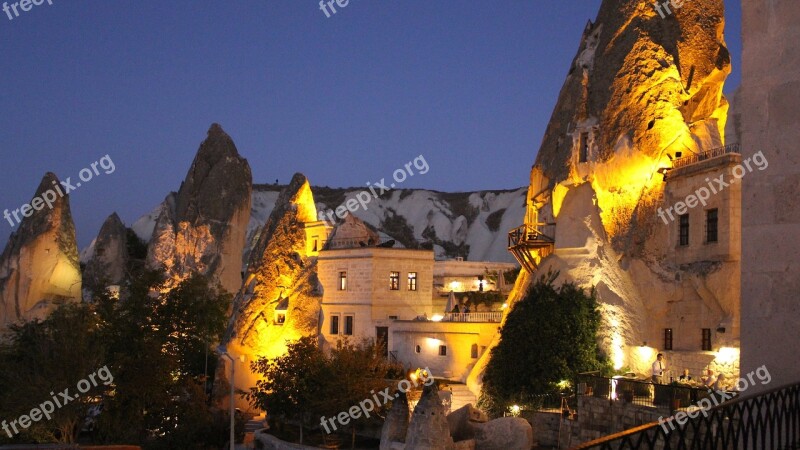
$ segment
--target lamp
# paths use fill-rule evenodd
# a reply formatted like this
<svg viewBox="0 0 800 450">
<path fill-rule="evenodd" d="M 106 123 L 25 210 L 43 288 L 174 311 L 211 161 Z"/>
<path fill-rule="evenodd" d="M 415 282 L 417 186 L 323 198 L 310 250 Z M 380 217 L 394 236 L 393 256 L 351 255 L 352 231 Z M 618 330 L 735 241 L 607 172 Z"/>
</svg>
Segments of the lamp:
<svg viewBox="0 0 800 450">
<path fill-rule="evenodd" d="M 230 361 L 231 365 L 230 390 L 229 408 L 230 420 L 230 450 L 235 450 L 235 417 L 234 404 L 235 386 L 234 382 L 235 368 L 235 360 L 228 352 L 225 345 L 221 345 L 215 350 L 219 355 L 225 357 Z"/>
</svg>

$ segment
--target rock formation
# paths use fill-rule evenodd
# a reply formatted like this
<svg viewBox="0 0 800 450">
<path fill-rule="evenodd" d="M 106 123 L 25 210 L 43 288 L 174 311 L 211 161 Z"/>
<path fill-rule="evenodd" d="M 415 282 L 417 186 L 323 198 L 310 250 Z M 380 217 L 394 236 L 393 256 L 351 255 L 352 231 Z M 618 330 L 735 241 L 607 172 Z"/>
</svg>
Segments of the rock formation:
<svg viewBox="0 0 800 450">
<path fill-rule="evenodd" d="M 113 213 L 103 224 L 99 233 L 93 244 L 93 253 L 86 265 L 83 275 L 83 288 L 91 291 L 101 290 L 112 285 L 121 285 L 125 278 L 128 261 L 127 236 L 127 229 L 117 214 Z"/>
<path fill-rule="evenodd" d="M 260 232 L 257 242 L 252 251 L 246 274 L 244 287 L 234 300 L 234 309 L 225 340 L 228 350 L 234 354 L 255 359 L 262 357 L 273 358 L 285 354 L 287 343 L 305 336 L 317 336 L 320 311 L 321 294 L 318 289 L 314 257 L 310 259 L 305 224 L 317 221 L 317 213 L 311 189 L 305 175 L 296 174 L 286 189 L 282 192 L 270 217 Z M 237 385 L 246 388 L 255 385 L 255 378 L 245 371 L 237 371 Z M 275 312 L 280 306 L 280 313 Z"/>
<path fill-rule="evenodd" d="M 58 178 L 52 173 L 47 173 L 42 180 L 31 203 L 34 207 L 41 205 L 38 211 L 34 209 L 30 216 L 23 219 L 17 231 L 12 234 L 0 258 L 0 330 L 11 323 L 23 320 L 42 319 L 48 315 L 57 304 L 81 299 L 81 278 L 74 224 L 71 217 L 68 194 L 62 196 Z M 36 201 L 49 191 L 47 198 L 56 197 L 51 208 Z"/>
<path fill-rule="evenodd" d="M 413 412 L 405 440 L 407 449 L 432 450 L 453 450 L 455 446 L 449 427 L 444 408 L 438 393 L 438 388 L 435 383 L 424 387 L 423 393 Z"/>
<path fill-rule="evenodd" d="M 171 193 L 165 200 L 153 231 L 148 250 L 148 266 L 152 268 L 164 267 L 173 282 L 179 282 L 193 273 L 201 273 L 220 282 L 224 289 L 235 294 L 241 286 L 241 257 L 245 243 L 246 228 L 249 221 L 252 186 L 252 177 L 249 165 L 239 154 L 233 141 L 218 124 L 213 124 L 209 130 L 207 138 L 201 145 L 185 180 L 177 193 Z"/>
<path fill-rule="evenodd" d="M 406 436 L 408 431 L 409 420 L 410 410 L 409 412 L 408 399 L 406 393 L 398 390 L 395 394 L 395 398 L 384 422 L 381 432 L 381 437 L 380 450 L 392 450 L 394 443 L 405 443 Z"/>
<path fill-rule="evenodd" d="M 555 236 L 554 253 L 542 260 L 538 271 L 560 271 L 560 281 L 574 281 L 585 288 L 596 287 L 604 321 L 600 344 L 618 369 L 626 366 L 644 375 L 664 342 L 664 329 L 675 329 L 675 350 L 687 350 L 667 355 L 674 367 L 689 368 L 694 374 L 708 366 L 736 377 L 739 359 L 700 353 L 701 329 L 714 330 L 713 348 L 738 347 L 739 292 L 738 287 L 739 189 L 736 185 L 711 200 L 720 203 L 720 245 L 703 246 L 704 206 L 692 211 L 693 246 L 676 250 L 678 222 L 664 224 L 657 214 L 659 206 L 666 210 L 687 193 L 705 184 L 702 178 L 726 172 L 730 165 L 673 170 L 673 160 L 724 146 L 728 104 L 721 91 L 730 69 L 730 58 L 723 39 L 724 13 L 723 0 L 699 0 L 687 3 L 663 19 L 649 1 L 604 0 L 596 20 L 588 23 L 531 171 L 525 222 Z M 539 277 L 522 274 L 523 285 L 515 289 L 510 304 L 525 294 L 527 284 Z M 470 377 L 470 387 L 476 387 L 484 361 L 479 361 Z M 739 155 L 729 155 L 716 161 L 735 161 Z"/>
</svg>

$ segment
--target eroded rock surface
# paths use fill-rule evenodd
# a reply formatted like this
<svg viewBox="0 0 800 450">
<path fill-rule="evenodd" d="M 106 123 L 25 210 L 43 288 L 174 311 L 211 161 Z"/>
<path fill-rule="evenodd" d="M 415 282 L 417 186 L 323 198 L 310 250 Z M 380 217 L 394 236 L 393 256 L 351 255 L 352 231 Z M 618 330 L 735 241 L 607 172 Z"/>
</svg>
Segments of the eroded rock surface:
<svg viewBox="0 0 800 450">
<path fill-rule="evenodd" d="M 184 182 L 177 193 L 171 193 L 165 200 L 153 231 L 148 250 L 148 266 L 152 268 L 164 267 L 175 284 L 193 273 L 201 273 L 220 282 L 224 289 L 231 293 L 237 293 L 241 286 L 241 257 L 245 244 L 246 231 L 251 209 L 252 177 L 249 165 L 239 154 L 233 141 L 218 124 L 213 124 L 209 130 L 206 140 L 202 143 Z"/>
<path fill-rule="evenodd" d="M 79 300 L 81 296 L 81 277 L 74 225 L 69 207 L 69 195 L 48 195 L 57 197 L 50 208 L 45 203 L 38 211 L 34 210 L 30 216 L 23 219 L 18 228 L 11 236 L 0 258 L 0 329 L 14 322 L 45 318 L 58 304 Z M 54 173 L 46 173 L 33 198 L 42 198 L 47 190 L 57 194 L 64 192 L 59 189 L 59 181 Z"/>
</svg>

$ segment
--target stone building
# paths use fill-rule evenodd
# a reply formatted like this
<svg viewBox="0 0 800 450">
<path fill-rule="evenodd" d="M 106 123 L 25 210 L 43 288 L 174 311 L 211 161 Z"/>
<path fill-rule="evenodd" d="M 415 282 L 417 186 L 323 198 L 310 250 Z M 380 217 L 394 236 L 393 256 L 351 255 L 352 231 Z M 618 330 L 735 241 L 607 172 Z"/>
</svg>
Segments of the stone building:
<svg viewBox="0 0 800 450">
<path fill-rule="evenodd" d="M 800 312 L 796 298 L 800 287 L 800 266 L 797 261 L 800 250 L 800 208 L 797 195 L 800 188 L 800 161 L 797 146 L 800 139 L 798 104 L 800 100 L 800 72 L 796 69 L 800 63 L 800 3 L 794 0 L 742 0 L 743 18 L 743 68 L 741 92 L 737 97 L 741 102 L 742 141 L 745 147 L 762 151 L 769 163 L 769 170 L 753 172 L 743 179 L 742 336 L 742 373 L 749 372 L 765 364 L 773 377 L 771 384 L 760 389 L 769 389 L 800 381 L 800 369 L 795 351 L 800 341 Z"/>
</svg>

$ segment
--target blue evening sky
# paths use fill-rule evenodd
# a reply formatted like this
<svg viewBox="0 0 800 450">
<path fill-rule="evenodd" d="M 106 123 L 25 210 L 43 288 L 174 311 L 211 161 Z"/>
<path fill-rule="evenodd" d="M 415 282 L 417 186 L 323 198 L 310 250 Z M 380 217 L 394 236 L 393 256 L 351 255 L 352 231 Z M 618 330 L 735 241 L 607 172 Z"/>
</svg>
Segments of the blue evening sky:
<svg viewBox="0 0 800 450">
<path fill-rule="evenodd" d="M 89 243 L 109 213 L 116 211 L 128 225 L 158 204 L 169 191 L 178 189 L 210 124 L 218 121 L 234 139 L 241 154 L 250 161 L 256 183 L 288 182 L 294 172 L 304 172 L 314 184 L 340 187 L 365 185 L 385 177 L 415 157 L 424 154 L 431 171 L 408 179 L 402 186 L 459 191 L 523 187 L 586 21 L 595 18 L 601 0 L 495 0 L 491 1 L 411 0 L 350 0 L 348 6 L 327 19 L 315 0 L 212 1 L 208 0 L 129 0 L 105 1 L 47 0 L 12 20 L 0 12 L 1 79 L 0 96 L 0 213 L 28 202 L 46 170 L 76 182 L 80 170 L 108 154 L 117 168 L 113 175 L 100 174 L 70 194 L 81 248 Z M 740 4 L 727 0 L 727 41 L 734 57 L 734 72 L 725 91 L 731 92 L 740 83 Z M 0 221 L 0 246 L 13 229 L 6 220 Z"/>
</svg>

